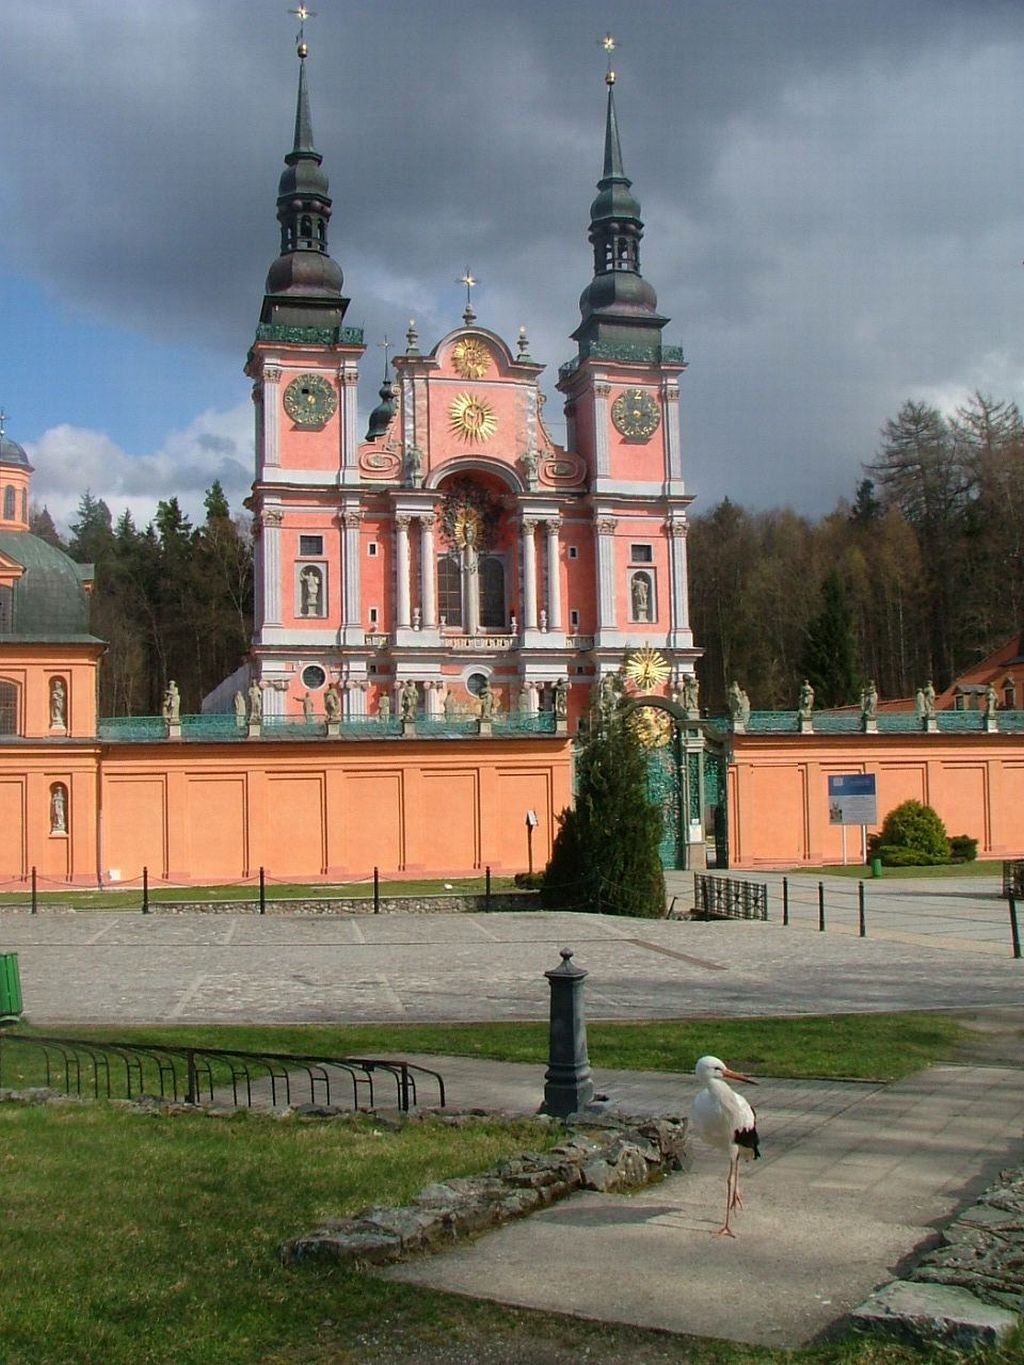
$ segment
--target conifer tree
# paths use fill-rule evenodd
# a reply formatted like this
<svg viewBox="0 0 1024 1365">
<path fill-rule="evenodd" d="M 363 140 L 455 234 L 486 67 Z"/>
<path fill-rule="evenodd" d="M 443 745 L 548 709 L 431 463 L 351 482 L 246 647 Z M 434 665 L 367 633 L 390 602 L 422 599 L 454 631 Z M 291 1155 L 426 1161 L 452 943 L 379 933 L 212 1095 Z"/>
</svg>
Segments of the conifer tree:
<svg viewBox="0 0 1024 1365">
<path fill-rule="evenodd" d="M 853 703 L 859 696 L 856 642 L 852 616 L 840 576 L 834 569 L 827 575 L 822 588 L 822 608 L 818 615 L 811 620 L 807 627 L 803 659 L 805 675 L 815 690 L 815 699 L 819 706 L 838 706 Z"/>
<path fill-rule="evenodd" d="M 635 737 L 619 704 L 595 721 L 577 756 L 577 793 L 574 806 L 562 812 L 550 862 L 545 873 L 540 899 L 545 907 L 657 918 L 665 914 L 665 882 L 659 854 L 661 812 L 648 797 L 645 752 Z"/>
</svg>

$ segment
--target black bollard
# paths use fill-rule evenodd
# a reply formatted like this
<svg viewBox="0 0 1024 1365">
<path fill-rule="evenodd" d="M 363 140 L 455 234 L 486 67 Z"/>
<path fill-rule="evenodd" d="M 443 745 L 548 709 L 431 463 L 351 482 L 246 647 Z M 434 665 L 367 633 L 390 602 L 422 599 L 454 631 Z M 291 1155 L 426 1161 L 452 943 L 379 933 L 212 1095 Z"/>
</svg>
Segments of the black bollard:
<svg viewBox="0 0 1024 1365">
<path fill-rule="evenodd" d="M 544 1099 L 540 1112 L 556 1117 L 564 1118 L 585 1108 L 593 1098 L 594 1090 L 588 1055 L 583 1002 L 583 984 L 588 972 L 573 965 L 571 949 L 561 949 L 561 965 L 545 973 L 550 985 L 549 1065 L 545 1075 Z"/>
</svg>

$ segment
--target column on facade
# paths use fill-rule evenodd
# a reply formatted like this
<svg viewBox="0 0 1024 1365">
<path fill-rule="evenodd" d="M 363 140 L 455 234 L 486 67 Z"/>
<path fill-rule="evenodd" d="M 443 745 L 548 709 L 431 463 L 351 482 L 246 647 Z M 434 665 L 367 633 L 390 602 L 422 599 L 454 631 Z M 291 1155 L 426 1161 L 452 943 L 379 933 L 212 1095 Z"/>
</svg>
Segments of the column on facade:
<svg viewBox="0 0 1024 1365">
<path fill-rule="evenodd" d="M 534 519 L 526 518 L 522 522 L 523 601 L 523 625 L 526 630 L 536 630 L 538 623 L 535 532 L 537 523 Z"/>
<path fill-rule="evenodd" d="M 478 634 L 480 630 L 480 604 L 479 557 L 475 548 L 468 544 L 463 551 L 463 581 L 465 589 L 465 633 L 472 635 Z"/>
<path fill-rule="evenodd" d="M 679 386 L 677 381 L 667 378 L 663 384 L 662 391 L 665 420 L 664 436 L 665 444 L 665 467 L 667 480 L 683 480 L 678 402 Z"/>
<path fill-rule="evenodd" d="M 342 450 L 340 452 L 340 464 L 342 468 L 356 465 L 358 457 L 358 371 L 354 368 L 343 368 L 339 375 L 339 383 L 342 392 L 343 410 L 343 419 L 341 425 Z"/>
<path fill-rule="evenodd" d="M 562 609 L 560 587 L 559 556 L 559 539 L 560 521 L 556 516 L 547 520 L 547 567 L 548 589 L 547 603 L 548 627 L 551 631 L 561 633 L 563 629 Z"/>
<path fill-rule="evenodd" d="M 410 556 L 409 535 L 410 515 L 400 514 L 395 517 L 396 529 L 396 625 L 399 628 L 409 628 L 411 624 L 410 593 Z"/>
<path fill-rule="evenodd" d="M 671 627 L 674 632 L 689 631 L 687 554 L 686 541 L 688 525 L 685 516 L 669 521 L 670 545 L 671 587 Z"/>
<path fill-rule="evenodd" d="M 429 513 L 420 515 L 420 555 L 422 624 L 425 629 L 436 629 L 438 625 L 436 583 L 436 572 L 434 558 L 434 515 Z"/>
<path fill-rule="evenodd" d="M 258 446 L 258 453 L 262 455 L 263 464 L 269 466 L 279 465 L 279 433 L 280 427 L 279 414 L 278 388 L 282 373 L 279 368 L 269 367 L 263 370 L 262 379 L 262 449 Z"/>
<path fill-rule="evenodd" d="M 343 551 L 342 560 L 343 570 L 344 608 L 342 625 L 355 627 L 361 625 L 361 558 L 360 531 L 362 516 L 358 510 L 349 509 L 342 512 L 343 538 Z"/>
<path fill-rule="evenodd" d="M 282 621 L 281 580 L 281 528 L 284 513 L 278 508 L 264 508 L 261 515 L 262 577 L 263 625 L 280 625 Z"/>
<path fill-rule="evenodd" d="M 596 472 L 599 477 L 609 475 L 610 469 L 609 446 L 608 438 L 609 416 L 608 410 L 611 387 L 608 383 L 595 383 L 593 387 L 595 412 L 594 411 L 596 458 Z"/>
<path fill-rule="evenodd" d="M 614 535 L 616 520 L 608 516 L 599 518 L 596 523 L 597 577 L 598 630 L 616 628 L 615 558 L 614 553 Z"/>
</svg>

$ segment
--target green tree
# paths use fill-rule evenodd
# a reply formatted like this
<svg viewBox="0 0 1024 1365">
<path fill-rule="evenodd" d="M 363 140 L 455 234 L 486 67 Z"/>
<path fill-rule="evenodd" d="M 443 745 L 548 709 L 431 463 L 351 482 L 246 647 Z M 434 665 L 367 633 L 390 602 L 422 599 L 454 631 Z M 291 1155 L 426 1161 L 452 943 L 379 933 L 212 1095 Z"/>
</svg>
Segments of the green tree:
<svg viewBox="0 0 1024 1365">
<path fill-rule="evenodd" d="M 29 511 L 29 531 L 33 534 L 56 548 L 66 552 L 68 548 L 66 543 L 60 535 L 46 506 L 39 507 L 36 503 L 31 503 Z"/>
<path fill-rule="evenodd" d="M 890 811 L 885 818 L 880 834 L 872 837 L 871 848 L 887 865 L 923 865 L 948 863 L 951 859 L 951 848 L 943 822 L 934 809 L 915 800 L 908 800 Z"/>
<path fill-rule="evenodd" d="M 577 793 L 574 805 L 559 816 L 559 827 L 541 891 L 541 903 L 550 908 L 661 918 L 665 912 L 665 882 L 659 854 L 661 812 L 648 798 L 645 752 L 629 726 L 621 704 L 593 726 L 577 755 Z"/>
<path fill-rule="evenodd" d="M 839 573 L 833 569 L 826 577 L 822 589 L 822 606 L 820 612 L 808 624 L 802 661 L 804 674 L 815 690 L 817 704 L 826 707 L 850 704 L 858 698 L 860 673 L 857 660 L 857 646 L 852 615 Z"/>
</svg>

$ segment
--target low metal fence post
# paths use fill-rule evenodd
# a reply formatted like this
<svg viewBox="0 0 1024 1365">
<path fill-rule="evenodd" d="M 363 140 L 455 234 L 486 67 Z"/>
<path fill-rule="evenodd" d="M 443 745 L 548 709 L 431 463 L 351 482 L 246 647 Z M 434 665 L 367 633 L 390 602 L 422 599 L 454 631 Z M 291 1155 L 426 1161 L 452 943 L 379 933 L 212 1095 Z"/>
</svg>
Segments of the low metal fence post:
<svg viewBox="0 0 1024 1365">
<path fill-rule="evenodd" d="M 261 865 L 259 869 L 259 913 L 263 916 L 266 912 L 266 891 L 265 868 Z"/>
<path fill-rule="evenodd" d="M 142 905 L 141 909 L 143 914 L 150 914 L 149 901 L 148 867 L 144 866 L 142 870 L 143 886 L 143 890 Z"/>
<path fill-rule="evenodd" d="M 198 1104 L 198 1089 L 194 1050 L 188 1047 L 186 1051 L 187 1069 L 187 1085 L 186 1104 Z"/>
<path fill-rule="evenodd" d="M 485 912 L 491 912 L 491 868 L 488 864 L 485 869 Z"/>
<path fill-rule="evenodd" d="M 38 910 L 37 897 L 37 869 L 34 864 L 31 870 L 31 914 L 36 915 Z"/>
<path fill-rule="evenodd" d="M 866 937 L 865 895 L 864 881 L 858 881 L 858 904 L 859 926 L 859 936 L 862 938 Z"/>
<path fill-rule="evenodd" d="M 825 932 L 825 896 L 824 883 L 819 881 L 818 886 L 819 922 L 818 927 L 820 932 Z"/>
<path fill-rule="evenodd" d="M 783 877 L 782 883 L 783 899 L 783 926 L 789 926 L 789 886 L 787 877 Z"/>
<path fill-rule="evenodd" d="M 380 897 L 379 868 L 374 865 L 373 874 L 373 899 L 374 907 L 373 914 L 380 914 Z"/>
<path fill-rule="evenodd" d="M 1013 955 L 1014 959 L 1020 959 L 1022 954 L 1016 903 L 1016 898 L 1011 894 L 1008 898 L 1008 902 L 1011 932 Z"/>
</svg>

